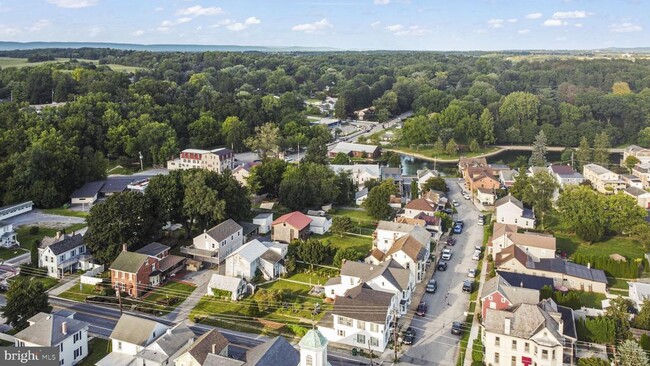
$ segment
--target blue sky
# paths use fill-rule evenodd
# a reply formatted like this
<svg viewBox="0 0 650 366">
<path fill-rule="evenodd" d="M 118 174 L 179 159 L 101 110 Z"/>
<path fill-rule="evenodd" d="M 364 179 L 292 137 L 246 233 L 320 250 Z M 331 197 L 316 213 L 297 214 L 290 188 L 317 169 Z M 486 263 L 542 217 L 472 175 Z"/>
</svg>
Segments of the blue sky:
<svg viewBox="0 0 650 366">
<path fill-rule="evenodd" d="M 186 44 L 334 47 L 344 49 L 484 50 L 525 49 L 585 49 L 611 47 L 638 47 L 649 46 L 650 1 L 644 0 L 306 0 L 227 0 L 221 1 L 173 0 L 0 0 L 0 41 L 67 41 Z"/>
</svg>

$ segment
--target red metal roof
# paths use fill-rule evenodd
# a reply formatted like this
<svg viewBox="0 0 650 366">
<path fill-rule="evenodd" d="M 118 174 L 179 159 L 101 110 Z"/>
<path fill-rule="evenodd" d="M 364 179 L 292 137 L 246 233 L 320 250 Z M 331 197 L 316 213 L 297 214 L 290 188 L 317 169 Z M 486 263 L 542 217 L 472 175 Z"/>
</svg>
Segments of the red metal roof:
<svg viewBox="0 0 650 366">
<path fill-rule="evenodd" d="M 272 224 L 275 225 L 279 223 L 286 223 L 294 227 L 299 230 L 301 230 L 308 226 L 313 220 L 299 211 L 295 211 L 284 215 L 275 220 Z"/>
</svg>

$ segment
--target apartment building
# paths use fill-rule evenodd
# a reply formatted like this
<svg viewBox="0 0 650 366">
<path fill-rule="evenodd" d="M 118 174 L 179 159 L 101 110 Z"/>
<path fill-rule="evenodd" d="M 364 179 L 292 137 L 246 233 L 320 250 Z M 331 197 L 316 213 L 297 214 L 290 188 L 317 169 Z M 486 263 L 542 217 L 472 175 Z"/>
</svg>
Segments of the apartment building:
<svg viewBox="0 0 650 366">
<path fill-rule="evenodd" d="M 234 166 L 234 153 L 230 150 L 226 148 L 218 148 L 210 150 L 194 149 L 188 149 L 181 151 L 179 159 L 169 160 L 166 167 L 170 170 L 182 170 L 195 168 L 204 169 L 221 173 L 227 170 L 232 170 Z"/>
</svg>

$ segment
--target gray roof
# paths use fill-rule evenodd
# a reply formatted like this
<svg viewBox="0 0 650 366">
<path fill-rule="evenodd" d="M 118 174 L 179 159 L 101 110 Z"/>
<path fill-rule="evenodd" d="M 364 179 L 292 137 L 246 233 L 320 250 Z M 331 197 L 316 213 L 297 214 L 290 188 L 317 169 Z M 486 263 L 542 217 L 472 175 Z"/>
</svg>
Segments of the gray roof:
<svg viewBox="0 0 650 366">
<path fill-rule="evenodd" d="M 346 291 L 345 295 L 336 298 L 332 314 L 375 323 L 385 323 L 388 311 L 391 305 L 392 300 L 395 295 L 389 292 L 374 290 L 364 284 L 352 288 Z M 373 311 L 362 310 L 366 307 L 370 307 L 374 309 Z"/>
<path fill-rule="evenodd" d="M 498 207 L 509 202 L 511 202 L 514 204 L 519 208 L 523 210 L 524 206 L 522 202 L 510 194 L 508 194 L 508 195 L 499 199 L 495 202 L 495 207 Z"/>
<path fill-rule="evenodd" d="M 274 251 L 269 249 L 265 253 L 260 256 L 261 259 L 267 262 L 272 263 L 274 264 L 279 262 L 283 259 L 281 255 Z"/>
<path fill-rule="evenodd" d="M 298 351 L 283 337 L 279 336 L 255 347 L 246 352 L 246 361 L 245 365 L 258 366 L 294 366 L 300 364 L 300 356 Z"/>
<path fill-rule="evenodd" d="M 166 333 L 146 348 L 140 351 L 136 356 L 137 357 L 161 363 L 167 360 L 184 347 L 189 345 L 189 341 L 195 337 L 195 335 L 185 323 L 181 323 L 170 329 Z M 156 343 L 162 351 L 152 346 Z"/>
<path fill-rule="evenodd" d="M 218 274 L 214 273 L 211 277 L 209 283 L 209 288 L 229 291 L 234 294 L 244 281 L 240 278 L 236 277 L 231 277 Z"/>
<path fill-rule="evenodd" d="M 55 314 L 40 313 L 30 319 L 30 321 L 35 321 L 32 325 L 16 334 L 15 337 L 20 340 L 46 347 L 55 346 L 74 334 L 84 329 L 88 329 L 88 323 Z M 62 323 L 66 323 L 66 335 L 62 331 Z"/>
<path fill-rule="evenodd" d="M 216 329 L 212 329 L 204 334 L 195 341 L 187 351 L 199 364 L 203 364 L 208 354 L 212 353 L 214 345 L 215 353 L 220 353 L 223 349 L 229 345 L 229 341 Z"/>
<path fill-rule="evenodd" d="M 270 213 L 261 213 L 254 217 L 254 221 L 256 219 L 267 219 L 270 215 L 271 219 L 273 217 L 273 213 L 269 212 Z"/>
<path fill-rule="evenodd" d="M 146 254 L 138 253 L 134 252 L 122 251 L 109 267 L 109 269 L 117 270 L 129 273 L 137 273 L 141 266 L 146 262 L 148 257 Z"/>
<path fill-rule="evenodd" d="M 535 217 L 534 213 L 531 209 L 525 208 L 524 208 L 522 213 L 522 217 L 531 219 L 535 219 Z"/>
<path fill-rule="evenodd" d="M 497 271 L 497 274 L 501 277 L 507 282 L 512 285 L 530 289 L 541 290 L 544 286 L 548 286 L 553 287 L 554 283 L 552 278 L 542 277 L 518 273 L 501 271 Z"/>
<path fill-rule="evenodd" d="M 367 153 L 375 153 L 380 147 L 376 145 L 369 145 L 353 143 L 345 142 L 340 142 L 335 145 L 329 151 L 333 153 L 341 152 L 348 153 L 354 151 L 362 152 Z"/>
<path fill-rule="evenodd" d="M 365 188 L 355 193 L 355 200 L 363 197 L 368 195 L 368 193 L 369 193 L 367 188 Z"/>
<path fill-rule="evenodd" d="M 563 321 L 563 333 L 564 335 L 572 338 L 577 339 L 577 331 L 575 325 L 575 319 L 574 314 L 572 309 L 564 306 L 557 305 L 557 309 L 560 314 Z"/>
<path fill-rule="evenodd" d="M 163 252 L 170 249 L 170 247 L 160 243 L 156 242 L 153 242 L 136 251 L 136 253 L 139 253 L 154 257 Z"/>
<path fill-rule="evenodd" d="M 104 185 L 105 181 L 96 181 L 94 182 L 87 182 L 81 187 L 75 190 L 70 196 L 71 199 L 80 198 L 86 198 L 93 197 L 98 194 L 101 189 Z"/>
<path fill-rule="evenodd" d="M 207 355 L 205 360 L 202 366 L 241 366 L 245 364 L 245 362 L 216 354 L 211 353 Z"/>
<path fill-rule="evenodd" d="M 481 295 L 481 299 L 495 292 L 499 292 L 508 299 L 508 301 L 514 305 L 520 304 L 522 303 L 535 304 L 539 302 L 539 291 L 522 287 L 512 286 L 504 279 L 498 275 L 497 276 L 484 283 Z"/>
<path fill-rule="evenodd" d="M 144 177 L 137 177 L 139 178 L 131 177 L 109 177 L 104 183 L 99 192 L 106 194 L 107 193 L 117 193 L 122 192 L 126 190 L 128 185 L 132 183 L 135 180 L 140 180 Z"/>
<path fill-rule="evenodd" d="M 597 282 L 608 283 L 604 271 L 598 269 L 590 268 L 586 266 L 566 261 L 560 258 L 543 258 L 536 262 L 530 260 L 530 257 L 526 265 L 529 268 L 552 272 L 560 273 Z"/>
<path fill-rule="evenodd" d="M 218 242 L 220 242 L 224 240 L 230 236 L 235 234 L 240 230 L 244 229 L 232 219 L 229 219 L 208 230 L 206 233 L 211 237 Z"/>
<path fill-rule="evenodd" d="M 639 188 L 631 186 L 624 189 L 625 192 L 634 197 L 638 197 L 642 195 L 650 193 L 650 192 L 647 191 Z"/>
<path fill-rule="evenodd" d="M 381 180 L 390 179 L 388 178 L 398 181 L 403 179 L 402 174 L 401 168 L 395 167 L 381 167 Z"/>
<path fill-rule="evenodd" d="M 520 304 L 505 310 L 487 309 L 484 324 L 486 331 L 502 334 L 506 334 L 505 327 L 505 320 L 510 318 L 510 336 L 520 338 L 529 339 L 543 329 L 548 329 L 551 334 L 559 341 L 562 337 L 558 332 L 558 323 L 545 311 L 536 304 Z"/>
<path fill-rule="evenodd" d="M 152 335 L 158 323 L 152 320 L 127 314 L 122 314 L 110 336 L 111 339 L 115 339 L 120 341 L 141 346 L 147 346 L 147 341 Z"/>
<path fill-rule="evenodd" d="M 259 230 L 260 225 L 255 224 L 241 221 L 236 223 L 241 226 L 243 230 L 243 235 L 246 236 L 251 234 Z"/>
<path fill-rule="evenodd" d="M 39 247 L 44 249 L 49 247 L 53 254 L 58 255 L 65 252 L 80 246 L 84 245 L 83 237 L 81 234 L 67 235 L 63 234 L 58 240 L 56 237 L 47 237 L 43 238 Z"/>
</svg>

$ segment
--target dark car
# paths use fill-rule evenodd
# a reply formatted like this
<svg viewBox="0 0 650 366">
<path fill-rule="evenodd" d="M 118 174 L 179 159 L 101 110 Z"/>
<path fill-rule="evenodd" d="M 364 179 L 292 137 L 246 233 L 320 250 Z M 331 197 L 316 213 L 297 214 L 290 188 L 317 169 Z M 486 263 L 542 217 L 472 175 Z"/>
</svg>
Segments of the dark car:
<svg viewBox="0 0 650 366">
<path fill-rule="evenodd" d="M 435 293 L 437 288 L 437 281 L 434 279 L 430 279 L 426 287 L 426 290 L 424 290 L 428 293 Z"/>
<path fill-rule="evenodd" d="M 473 281 L 469 280 L 465 280 L 463 283 L 462 291 L 464 292 L 471 293 L 473 288 Z"/>
<path fill-rule="evenodd" d="M 438 263 L 437 270 L 440 271 L 446 271 L 447 269 L 447 262 L 441 261 Z"/>
<path fill-rule="evenodd" d="M 459 220 L 455 221 L 454 225 L 457 226 L 465 227 L 464 226 L 464 222 L 462 220 Z"/>
<path fill-rule="evenodd" d="M 411 345 L 414 343 L 415 335 L 415 331 L 412 327 L 408 327 L 402 334 L 402 343 L 406 345 Z"/>
<path fill-rule="evenodd" d="M 456 243 L 456 239 L 449 237 L 446 243 L 446 244 L 450 246 L 454 246 Z"/>
<path fill-rule="evenodd" d="M 462 232 L 463 227 L 459 225 L 457 225 L 453 227 L 453 233 L 456 234 L 461 234 Z"/>
<path fill-rule="evenodd" d="M 459 322 L 453 322 L 452 324 L 451 333 L 456 335 L 460 335 L 462 332 L 462 324 Z"/>
<path fill-rule="evenodd" d="M 425 316 L 426 313 L 428 308 L 427 304 L 423 301 L 421 302 L 420 302 L 416 310 L 415 314 L 422 317 Z"/>
</svg>

